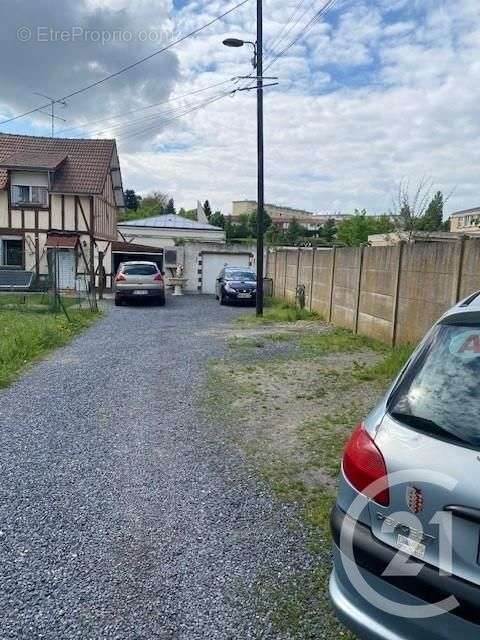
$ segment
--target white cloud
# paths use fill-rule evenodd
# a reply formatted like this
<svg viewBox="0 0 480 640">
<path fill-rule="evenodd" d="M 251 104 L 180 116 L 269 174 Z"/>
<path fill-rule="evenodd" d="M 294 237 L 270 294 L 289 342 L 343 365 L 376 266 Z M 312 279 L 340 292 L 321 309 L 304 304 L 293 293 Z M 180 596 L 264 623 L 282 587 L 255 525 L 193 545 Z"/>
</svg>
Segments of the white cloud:
<svg viewBox="0 0 480 640">
<path fill-rule="evenodd" d="M 449 208 L 478 206 L 477 169 L 480 160 L 476 89 L 480 79 L 480 34 L 477 0 L 407 2 L 403 0 L 344 0 L 329 21 L 318 25 L 267 72 L 280 77 L 280 86 L 265 91 L 266 155 L 266 199 L 312 210 L 351 210 L 358 206 L 376 213 L 388 209 L 396 183 L 406 176 L 413 183 L 427 174 L 447 193 L 456 187 Z M 154 188 L 172 193 L 178 205 L 191 208 L 199 197 L 228 212 L 233 199 L 256 197 L 256 167 L 255 94 L 244 92 L 222 100 L 167 124 L 145 119 L 124 130 L 105 127 L 105 134 L 118 135 L 125 185 L 144 192 Z M 255 39 L 255 7 L 253 1 L 204 33 L 184 43 L 168 56 L 161 56 L 71 106 L 70 119 L 94 119 L 191 91 L 249 72 L 250 49 L 227 49 L 220 44 L 226 35 Z M 24 50 L 16 66 L 21 69 L 6 83 L 1 110 L 25 108 L 25 89 L 37 75 L 31 63 L 37 56 L 49 71 L 43 78 L 45 85 L 57 68 L 61 72 L 53 91 L 76 84 L 134 60 L 155 46 L 86 49 L 64 73 L 65 64 L 32 47 L 28 57 Z M 225 2 L 198 0 L 173 13 L 170 1 L 161 3 L 160 13 L 144 0 L 133 9 L 125 0 L 89 0 L 91 14 L 119 24 L 128 15 L 137 29 L 173 22 L 177 35 L 190 31 L 225 10 Z M 299 2 L 265 1 L 266 44 L 273 43 Z M 197 104 L 224 89 L 220 88 L 131 117 L 139 118 L 177 108 Z M 274 49 L 282 49 L 299 30 L 299 24 Z M 140 136 L 122 139 L 122 135 L 145 129 Z M 9 54 L 4 60 L 11 69 Z"/>
</svg>

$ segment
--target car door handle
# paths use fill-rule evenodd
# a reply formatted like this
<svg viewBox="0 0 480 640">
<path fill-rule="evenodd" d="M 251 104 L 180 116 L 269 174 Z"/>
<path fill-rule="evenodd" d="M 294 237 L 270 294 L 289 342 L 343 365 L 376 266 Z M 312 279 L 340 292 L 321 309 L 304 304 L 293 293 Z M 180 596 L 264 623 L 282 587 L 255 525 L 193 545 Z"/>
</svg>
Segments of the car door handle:
<svg viewBox="0 0 480 640">
<path fill-rule="evenodd" d="M 480 509 L 458 505 L 449 505 L 444 508 L 444 511 L 451 513 L 455 516 L 463 519 L 473 523 L 480 524 Z"/>
</svg>

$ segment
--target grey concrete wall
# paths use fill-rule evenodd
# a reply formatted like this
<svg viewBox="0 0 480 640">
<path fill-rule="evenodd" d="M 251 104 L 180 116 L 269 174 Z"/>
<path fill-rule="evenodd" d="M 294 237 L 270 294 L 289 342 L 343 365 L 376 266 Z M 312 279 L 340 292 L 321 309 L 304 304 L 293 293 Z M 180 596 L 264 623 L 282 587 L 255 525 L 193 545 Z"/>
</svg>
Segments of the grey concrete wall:
<svg viewBox="0 0 480 640">
<path fill-rule="evenodd" d="M 480 289 L 480 239 L 463 239 L 456 242 L 402 244 L 384 247 L 344 248 L 333 250 L 293 249 L 276 251 L 276 258 L 271 253 L 269 272 L 274 281 L 274 295 L 294 303 L 297 284 L 305 285 L 307 306 L 335 324 L 386 343 L 394 344 L 418 342 L 434 322 L 449 308 L 459 300 Z"/>
<path fill-rule="evenodd" d="M 332 280 L 333 272 L 332 270 L 334 261 L 334 251 L 330 250 L 316 249 L 314 257 L 313 282 L 312 289 L 312 301 L 311 310 L 315 311 L 328 320 L 330 316 Z"/>
<path fill-rule="evenodd" d="M 286 267 L 285 290 L 284 296 L 287 301 L 294 302 L 296 298 L 297 278 L 299 257 L 300 253 L 298 249 L 293 249 L 289 250 L 286 250 Z"/>
<path fill-rule="evenodd" d="M 357 302 L 358 283 L 361 253 L 361 248 L 347 248 L 337 250 L 335 263 L 334 274 L 331 320 L 333 323 L 345 328 L 354 329 L 355 317 L 355 313 Z"/>
<path fill-rule="evenodd" d="M 364 251 L 358 317 L 358 333 L 387 342 L 391 341 L 395 300 L 395 295 L 400 246 L 399 244 L 394 250 L 390 247 L 365 247 Z"/>
</svg>

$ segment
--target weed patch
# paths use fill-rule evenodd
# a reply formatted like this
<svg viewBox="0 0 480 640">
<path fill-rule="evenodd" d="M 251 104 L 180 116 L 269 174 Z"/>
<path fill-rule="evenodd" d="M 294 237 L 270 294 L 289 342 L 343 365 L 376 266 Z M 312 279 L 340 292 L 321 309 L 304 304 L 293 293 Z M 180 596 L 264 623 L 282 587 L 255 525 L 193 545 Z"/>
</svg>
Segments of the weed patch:
<svg viewBox="0 0 480 640">
<path fill-rule="evenodd" d="M 1 311 L 0 318 L 0 387 L 4 387 L 10 384 L 29 363 L 37 360 L 54 349 L 64 345 L 80 332 L 89 326 L 98 318 L 100 314 L 87 311 L 70 311 L 71 322 L 68 322 L 64 315 L 55 315 L 47 313 L 9 311 Z"/>
<path fill-rule="evenodd" d="M 284 323 L 290 323 L 305 320 L 321 320 L 319 315 L 306 309 L 301 309 L 285 302 L 274 299 L 269 299 L 264 310 L 264 314 L 261 318 L 251 314 L 243 315 L 237 318 L 236 322 L 244 326 L 253 326 L 265 324 Z"/>
</svg>

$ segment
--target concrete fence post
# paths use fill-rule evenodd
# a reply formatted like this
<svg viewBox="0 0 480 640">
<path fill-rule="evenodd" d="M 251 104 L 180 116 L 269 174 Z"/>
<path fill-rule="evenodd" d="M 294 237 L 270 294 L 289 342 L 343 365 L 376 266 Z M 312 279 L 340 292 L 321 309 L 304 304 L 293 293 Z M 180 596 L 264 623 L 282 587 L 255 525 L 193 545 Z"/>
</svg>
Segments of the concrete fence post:
<svg viewBox="0 0 480 640">
<path fill-rule="evenodd" d="M 309 306 L 309 310 L 312 311 L 313 307 L 313 287 L 314 283 L 315 265 L 316 249 L 314 246 L 312 249 L 311 277 L 310 280 L 310 287 Z"/>
<path fill-rule="evenodd" d="M 405 245 L 405 241 L 403 240 L 398 243 L 397 248 L 398 254 L 394 277 L 393 303 L 391 327 L 391 342 L 392 346 L 396 346 L 397 338 L 398 310 L 399 305 L 400 283 L 403 255 Z"/>
<path fill-rule="evenodd" d="M 356 335 L 358 332 L 358 328 L 359 316 L 361 293 L 362 276 L 364 257 L 364 251 L 365 247 L 362 245 L 359 252 L 359 259 L 358 272 L 355 303 L 353 330 Z"/>
<path fill-rule="evenodd" d="M 278 252 L 276 248 L 274 254 L 275 255 L 274 266 L 274 272 L 272 296 L 274 297 L 276 296 L 277 284 L 277 258 Z"/>
<path fill-rule="evenodd" d="M 301 249 L 302 248 L 298 247 L 297 259 L 296 268 L 296 278 L 295 295 L 297 295 L 297 289 L 299 285 L 299 272 L 301 253 Z"/>
<path fill-rule="evenodd" d="M 332 260 L 330 278 L 329 304 L 328 311 L 328 322 L 332 322 L 333 308 L 334 284 L 335 278 L 335 272 L 336 260 L 337 248 L 335 245 L 332 250 Z"/>
<path fill-rule="evenodd" d="M 461 296 L 462 278 L 463 274 L 466 237 L 467 236 L 462 236 L 457 242 L 457 247 L 456 262 L 453 281 L 452 292 L 452 305 L 454 305 L 460 300 Z"/>
<path fill-rule="evenodd" d="M 283 299 L 285 299 L 286 295 L 286 285 L 287 277 L 288 257 L 288 253 L 287 249 L 284 249 L 285 260 L 284 261 L 284 276 L 283 295 Z"/>
</svg>

